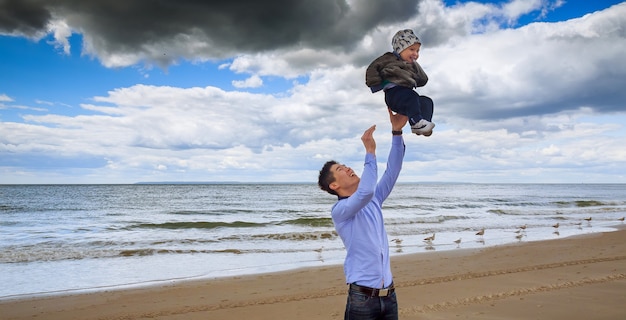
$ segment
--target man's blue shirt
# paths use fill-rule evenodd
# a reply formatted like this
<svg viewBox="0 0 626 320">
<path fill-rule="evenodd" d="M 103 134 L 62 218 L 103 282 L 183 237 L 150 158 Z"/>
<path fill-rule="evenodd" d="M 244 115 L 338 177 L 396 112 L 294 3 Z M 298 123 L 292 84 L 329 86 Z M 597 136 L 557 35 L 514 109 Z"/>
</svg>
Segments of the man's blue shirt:
<svg viewBox="0 0 626 320">
<path fill-rule="evenodd" d="M 405 151 L 404 142 L 402 136 L 393 136 L 386 169 L 381 179 L 377 182 L 378 176 L 376 158 L 373 154 L 366 153 L 364 169 L 359 185 L 355 193 L 349 197 L 340 199 L 332 208 L 331 215 L 337 232 L 341 238 L 347 251 L 344 267 L 347 283 L 356 283 L 360 285 L 375 288 L 388 287 L 393 281 L 390 265 L 389 252 L 389 246 L 382 213 L 382 203 L 389 195 L 399 176 Z"/>
</svg>

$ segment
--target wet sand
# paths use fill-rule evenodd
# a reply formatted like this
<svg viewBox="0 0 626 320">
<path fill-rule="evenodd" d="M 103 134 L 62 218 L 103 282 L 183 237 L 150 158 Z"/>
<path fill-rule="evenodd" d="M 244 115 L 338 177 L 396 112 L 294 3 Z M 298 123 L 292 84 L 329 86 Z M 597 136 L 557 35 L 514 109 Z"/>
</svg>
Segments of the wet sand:
<svg viewBox="0 0 626 320">
<path fill-rule="evenodd" d="M 399 304 L 400 319 L 626 319 L 626 229 L 621 227 L 620 231 L 536 242 L 521 242 L 511 245 L 473 249 L 460 249 L 442 252 L 431 252 L 391 257 Z M 330 266 L 259 275 L 182 282 L 152 287 L 0 301 L 0 319 L 248 319 L 343 319 L 347 288 L 341 266 Z"/>
</svg>

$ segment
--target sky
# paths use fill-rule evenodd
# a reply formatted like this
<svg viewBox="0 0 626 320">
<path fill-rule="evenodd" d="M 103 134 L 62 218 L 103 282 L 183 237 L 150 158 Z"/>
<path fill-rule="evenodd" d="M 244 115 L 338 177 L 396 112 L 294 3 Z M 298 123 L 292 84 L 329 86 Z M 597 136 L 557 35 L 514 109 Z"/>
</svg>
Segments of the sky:
<svg viewBox="0 0 626 320">
<path fill-rule="evenodd" d="M 384 170 L 390 145 L 390 125 L 383 92 L 372 93 L 365 84 L 365 70 L 371 61 L 391 49 L 391 38 L 396 31 L 410 28 L 420 37 L 422 45 L 418 61 L 430 78 L 427 84 L 416 91 L 435 100 L 434 133 L 429 137 L 411 135 L 409 126 L 405 127 L 406 156 L 399 182 L 414 183 L 449 182 L 492 183 L 626 183 L 626 2 L 598 0 L 522 0 L 500 1 L 384 0 L 168 1 L 0 0 L 0 184 L 121 184 L 141 182 L 315 182 L 323 163 L 332 159 L 362 171 L 365 151 L 360 138 L 364 130 L 375 123 L 379 174 Z"/>
</svg>

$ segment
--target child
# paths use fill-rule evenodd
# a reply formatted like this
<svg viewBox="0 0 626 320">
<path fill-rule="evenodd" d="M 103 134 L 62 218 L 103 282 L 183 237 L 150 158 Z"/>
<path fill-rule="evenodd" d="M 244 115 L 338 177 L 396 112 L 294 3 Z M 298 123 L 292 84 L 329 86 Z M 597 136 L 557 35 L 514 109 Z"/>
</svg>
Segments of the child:
<svg viewBox="0 0 626 320">
<path fill-rule="evenodd" d="M 418 135 L 430 136 L 435 125 L 432 121 L 433 104 L 431 99 L 425 96 L 420 96 L 412 89 L 423 86 L 428 82 L 428 77 L 417 61 L 421 44 L 419 39 L 410 28 L 396 32 L 392 39 L 393 52 L 387 52 L 373 61 L 366 70 L 366 85 L 371 88 L 372 93 L 382 90 L 385 92 L 385 102 L 392 111 L 408 116 L 412 132 Z"/>
</svg>

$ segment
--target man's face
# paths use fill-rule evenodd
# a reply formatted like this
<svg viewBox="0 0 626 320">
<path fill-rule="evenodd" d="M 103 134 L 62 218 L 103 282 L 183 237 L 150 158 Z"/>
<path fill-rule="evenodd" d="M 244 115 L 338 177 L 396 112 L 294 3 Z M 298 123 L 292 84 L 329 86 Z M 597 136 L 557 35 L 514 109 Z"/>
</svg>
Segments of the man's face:
<svg viewBox="0 0 626 320">
<path fill-rule="evenodd" d="M 333 174 L 335 181 L 330 185 L 334 184 L 339 187 L 346 189 L 354 185 L 358 185 L 360 179 L 352 169 L 342 164 L 334 164 L 330 169 Z"/>
</svg>

